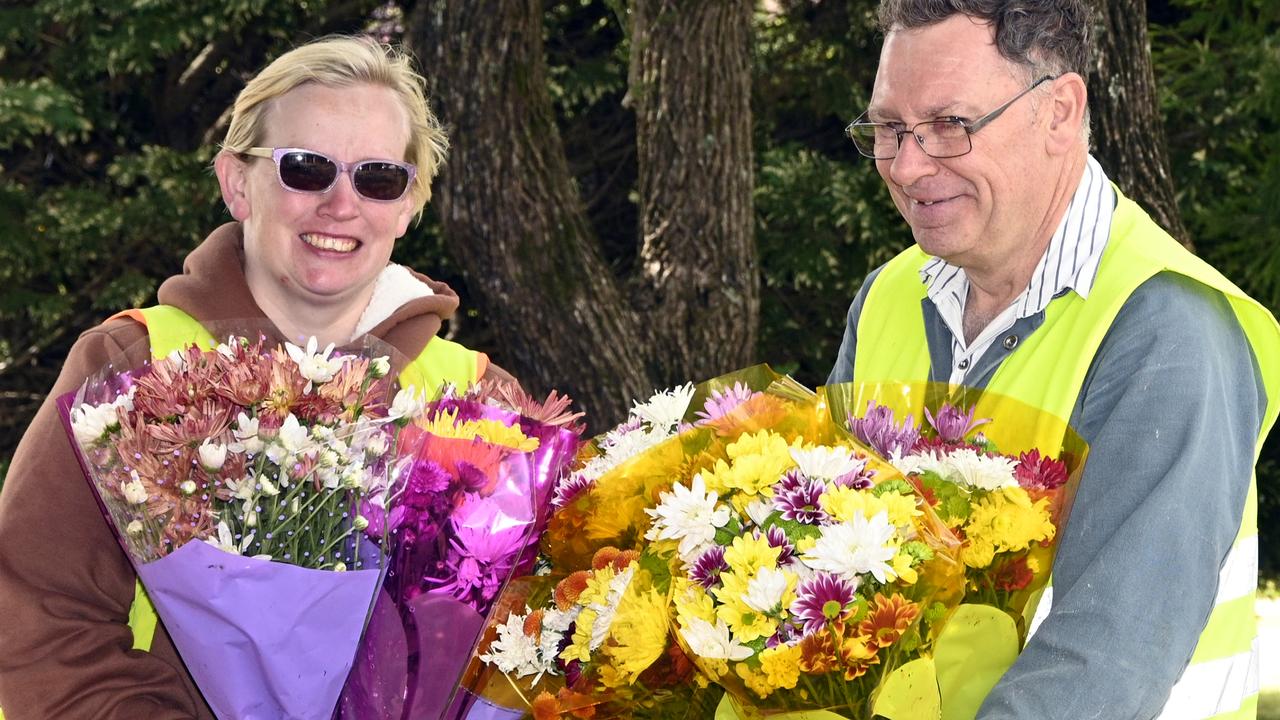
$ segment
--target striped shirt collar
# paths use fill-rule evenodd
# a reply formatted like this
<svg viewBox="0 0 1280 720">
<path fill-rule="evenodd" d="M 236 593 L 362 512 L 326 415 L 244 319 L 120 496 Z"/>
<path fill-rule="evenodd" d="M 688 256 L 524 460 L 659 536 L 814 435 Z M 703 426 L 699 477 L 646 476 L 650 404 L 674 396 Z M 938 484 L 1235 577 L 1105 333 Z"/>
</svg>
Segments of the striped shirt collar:
<svg viewBox="0 0 1280 720">
<path fill-rule="evenodd" d="M 1096 160 L 1089 154 L 1083 175 L 1067 211 L 1050 241 L 1033 274 L 1026 290 L 1014 300 L 1011 307 L 1015 309 L 1015 319 L 1032 316 L 1042 311 L 1053 297 L 1070 288 L 1086 299 L 1093 284 L 1108 236 L 1116 199 L 1109 180 Z M 927 294 L 954 331 L 962 326 L 963 309 L 969 283 L 963 268 L 948 264 L 942 258 L 933 257 L 920 270 L 921 279 L 927 285 Z"/>
</svg>

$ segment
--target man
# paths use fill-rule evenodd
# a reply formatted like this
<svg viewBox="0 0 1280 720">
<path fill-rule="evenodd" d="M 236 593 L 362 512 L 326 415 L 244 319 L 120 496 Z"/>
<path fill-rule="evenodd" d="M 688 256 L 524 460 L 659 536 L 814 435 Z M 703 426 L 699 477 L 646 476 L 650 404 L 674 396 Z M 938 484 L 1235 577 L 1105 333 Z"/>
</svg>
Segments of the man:
<svg viewBox="0 0 1280 720">
<path fill-rule="evenodd" d="M 1280 386 L 1280 329 L 1272 315 L 1178 245 L 1114 187 L 1088 152 L 1086 75 L 1089 17 L 1083 0 L 882 0 L 880 20 L 885 39 L 869 109 L 847 130 L 862 154 L 873 159 L 918 244 L 869 275 L 850 308 L 844 340 L 829 381 L 942 381 L 978 387 L 1015 397 L 1070 421 L 1091 449 L 1053 571 L 1052 610 L 982 706 L 980 718 L 1254 718 L 1258 693 L 1253 605 L 1257 559 L 1256 492 L 1251 478 L 1257 449 L 1276 417 Z"/>
</svg>

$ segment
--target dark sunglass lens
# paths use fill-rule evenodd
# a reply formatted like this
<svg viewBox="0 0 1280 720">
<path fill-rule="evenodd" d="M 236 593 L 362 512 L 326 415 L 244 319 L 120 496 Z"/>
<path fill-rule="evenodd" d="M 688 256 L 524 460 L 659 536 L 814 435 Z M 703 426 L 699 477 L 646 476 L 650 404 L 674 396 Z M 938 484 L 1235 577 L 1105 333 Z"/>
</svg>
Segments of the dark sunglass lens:
<svg viewBox="0 0 1280 720">
<path fill-rule="evenodd" d="M 324 191 L 332 185 L 337 173 L 337 167 L 332 161 L 318 154 L 305 152 L 291 152 L 282 156 L 279 165 L 280 178 L 284 184 L 293 189 L 306 192 L 317 192 Z"/>
<path fill-rule="evenodd" d="M 404 168 L 390 163 L 368 162 L 360 165 L 356 170 L 354 176 L 354 184 L 357 191 L 370 199 L 388 201 L 399 199 L 404 193 L 409 182 L 409 172 Z"/>
</svg>

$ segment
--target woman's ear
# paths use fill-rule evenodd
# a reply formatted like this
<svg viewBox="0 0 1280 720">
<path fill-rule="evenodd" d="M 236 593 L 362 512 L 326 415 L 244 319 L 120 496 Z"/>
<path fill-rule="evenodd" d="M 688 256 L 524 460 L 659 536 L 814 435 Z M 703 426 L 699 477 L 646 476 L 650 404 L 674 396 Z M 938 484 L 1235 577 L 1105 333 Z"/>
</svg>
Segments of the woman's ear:
<svg viewBox="0 0 1280 720">
<path fill-rule="evenodd" d="M 235 220 L 243 222 L 250 216 L 251 208 L 247 185 L 248 181 L 247 174 L 248 166 L 238 155 L 222 150 L 215 158 L 214 169 L 218 179 L 224 203 Z"/>
</svg>

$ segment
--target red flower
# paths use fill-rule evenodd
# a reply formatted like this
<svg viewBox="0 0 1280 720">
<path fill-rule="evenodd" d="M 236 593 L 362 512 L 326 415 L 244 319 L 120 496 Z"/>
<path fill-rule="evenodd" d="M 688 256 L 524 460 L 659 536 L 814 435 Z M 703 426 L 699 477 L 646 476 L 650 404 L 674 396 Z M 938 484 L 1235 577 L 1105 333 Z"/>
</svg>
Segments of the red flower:
<svg viewBox="0 0 1280 720">
<path fill-rule="evenodd" d="M 1062 486 L 1067 480 L 1067 473 L 1065 465 L 1062 461 L 1040 455 L 1039 450 L 1032 450 L 1021 454 L 1018 465 L 1015 467 L 1014 474 L 1021 487 L 1028 490 L 1051 490 Z"/>
</svg>

